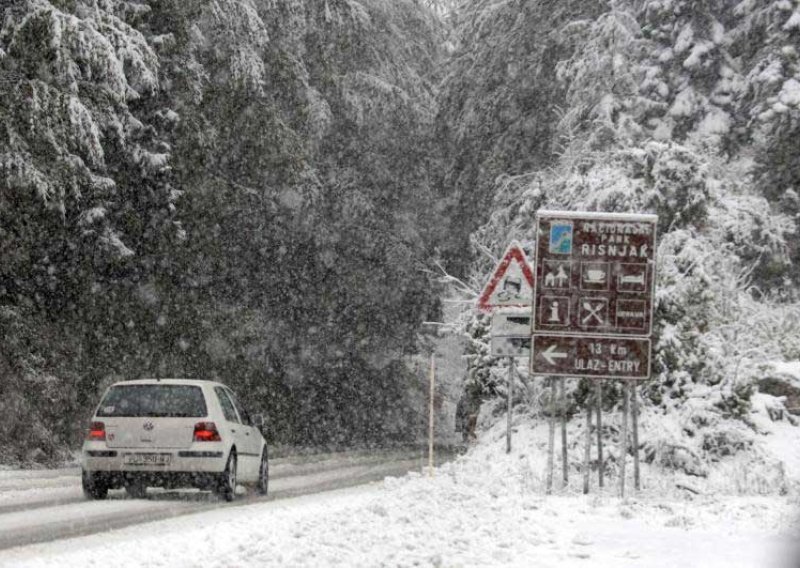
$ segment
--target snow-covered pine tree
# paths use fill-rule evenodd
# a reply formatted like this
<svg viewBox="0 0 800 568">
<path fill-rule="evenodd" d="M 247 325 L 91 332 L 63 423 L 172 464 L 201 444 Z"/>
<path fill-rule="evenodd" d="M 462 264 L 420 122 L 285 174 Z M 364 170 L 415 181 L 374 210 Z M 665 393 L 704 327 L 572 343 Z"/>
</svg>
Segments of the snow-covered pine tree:
<svg viewBox="0 0 800 568">
<path fill-rule="evenodd" d="M 42 415 L 41 445 L 51 451 L 80 428 L 68 412 L 94 398 L 98 380 L 114 359 L 107 351 L 128 335 L 126 324 L 140 307 L 131 299 L 131 282 L 152 271 L 151 251 L 179 234 L 172 222 L 175 196 L 170 180 L 170 151 L 153 120 L 151 104 L 159 88 L 158 58 L 142 34 L 125 20 L 146 7 L 122 2 L 54 2 L 31 0 L 6 7 L 0 38 L 0 221 L 3 226 L 0 301 L 10 322 L 22 320 L 27 324 L 5 328 L 8 344 L 19 344 L 18 332 L 26 334 L 32 348 L 7 352 L 11 378 L 4 384 L 12 401 L 22 397 L 34 415 L 64 407 L 62 419 Z M 57 443 L 43 442 L 54 427 Z M 42 325 L 54 326 L 54 333 L 38 333 Z M 140 344 L 134 343 L 128 350 L 135 358 Z M 47 392 L 26 386 L 49 386 Z"/>
</svg>

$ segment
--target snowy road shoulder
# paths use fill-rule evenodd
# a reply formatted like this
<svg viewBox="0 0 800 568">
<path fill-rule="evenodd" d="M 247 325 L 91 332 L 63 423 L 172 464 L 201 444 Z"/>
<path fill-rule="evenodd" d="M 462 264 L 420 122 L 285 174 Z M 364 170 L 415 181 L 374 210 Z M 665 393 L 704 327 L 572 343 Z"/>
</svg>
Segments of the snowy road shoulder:
<svg viewBox="0 0 800 568">
<path fill-rule="evenodd" d="M 415 475 L 387 479 L 384 483 L 216 511 L 146 524 L 109 533 L 0 552 L 0 566 L 17 567 L 80 566 L 225 566 L 246 564 L 254 566 L 531 566 L 594 566 L 606 567 L 647 566 L 789 568 L 792 542 L 797 535 L 796 503 L 781 497 L 711 497 L 698 500 L 632 499 L 623 502 L 614 497 L 571 495 L 546 497 L 530 489 L 524 475 L 506 481 L 476 474 L 475 464 L 462 460 L 440 467 L 434 479 Z"/>
<path fill-rule="evenodd" d="M 8 550 L 0 553 L 0 567 L 23 566 L 171 566 L 217 566 L 236 565 L 236 559 L 250 554 L 253 549 L 260 549 L 273 543 L 276 538 L 285 539 L 272 551 L 277 561 L 281 556 L 280 552 L 301 536 L 297 531 L 307 519 L 322 518 L 360 506 L 376 496 L 378 484 L 362 486 L 241 507 L 207 511 L 201 514 L 133 526 L 122 530 Z"/>
<path fill-rule="evenodd" d="M 79 468 L 53 470 L 0 470 L 0 514 L 50 506 L 78 503 L 85 501 L 81 487 Z M 287 481 L 287 487 L 307 482 L 302 476 L 316 476 L 324 479 L 324 473 L 352 468 L 359 468 L 384 465 L 393 462 L 423 459 L 418 452 L 406 450 L 389 450 L 368 453 L 358 452 L 344 452 L 273 458 L 271 462 L 271 479 L 296 478 L 296 482 Z M 448 451 L 443 454 L 450 455 Z"/>
<path fill-rule="evenodd" d="M 81 497 L 76 500 L 49 504 L 45 502 L 32 502 L 25 506 L 0 506 L 0 550 L 121 529 L 139 523 L 146 523 L 219 508 L 241 507 L 258 502 L 265 503 L 266 499 L 246 491 L 244 487 L 239 487 L 240 498 L 233 503 L 226 503 L 211 493 L 194 490 L 174 491 L 156 489 L 148 492 L 146 499 L 128 499 L 122 490 L 110 492 L 108 501 L 87 501 Z M 291 467 L 292 475 L 285 467 L 283 473 L 270 481 L 270 500 L 291 498 L 303 495 L 328 491 L 381 480 L 387 476 L 400 475 L 419 468 L 420 459 L 387 460 L 376 455 L 368 459 L 354 459 L 350 456 L 341 456 L 324 467 Z"/>
</svg>

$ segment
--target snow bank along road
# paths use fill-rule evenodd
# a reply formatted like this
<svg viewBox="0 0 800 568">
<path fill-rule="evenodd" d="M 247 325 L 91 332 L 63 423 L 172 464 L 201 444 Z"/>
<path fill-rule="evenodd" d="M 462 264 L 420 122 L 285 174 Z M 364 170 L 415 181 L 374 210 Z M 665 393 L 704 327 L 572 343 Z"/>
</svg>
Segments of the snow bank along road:
<svg viewBox="0 0 800 568">
<path fill-rule="evenodd" d="M 146 499 L 130 499 L 123 490 L 111 491 L 106 501 L 86 501 L 82 494 L 79 469 L 36 471 L 0 471 L 0 549 L 94 533 L 139 523 L 209 510 L 295 496 L 361 484 L 421 468 L 426 461 L 419 452 L 399 451 L 368 455 L 348 454 L 327 455 L 321 458 L 272 459 L 269 497 L 261 497 L 251 492 L 241 494 L 235 502 L 227 504 L 209 492 L 150 490 Z"/>
<path fill-rule="evenodd" d="M 297 497 L 216 509 L 90 535 L 0 551 L 0 568 L 141 568 L 229 568 L 240 565 L 261 568 L 375 568 L 435 568 L 796 568 L 797 519 L 792 496 L 668 496 L 655 492 L 619 500 L 613 490 L 586 496 L 569 489 L 558 495 L 544 495 L 537 456 L 533 456 L 534 472 L 528 456 L 492 454 L 493 461 L 476 452 L 441 466 L 432 477 L 414 473 L 369 484 Z"/>
</svg>

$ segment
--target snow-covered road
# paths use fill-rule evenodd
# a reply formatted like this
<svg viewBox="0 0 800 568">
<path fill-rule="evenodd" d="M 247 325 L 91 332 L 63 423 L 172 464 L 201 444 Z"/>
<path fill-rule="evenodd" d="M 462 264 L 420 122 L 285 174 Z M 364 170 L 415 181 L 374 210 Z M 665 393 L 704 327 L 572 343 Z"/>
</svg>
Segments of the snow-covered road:
<svg viewBox="0 0 800 568">
<path fill-rule="evenodd" d="M 378 483 L 283 500 L 253 503 L 129 527 L 121 530 L 0 551 L 0 568 L 127 567 L 303 567 L 487 567 L 714 568 L 796 568 L 794 505 L 786 499 L 773 497 L 712 497 L 689 500 L 649 496 L 622 500 L 609 494 L 543 496 L 526 478 L 493 479 L 490 465 L 460 461 L 441 467 L 433 478 L 412 474 Z"/>
<path fill-rule="evenodd" d="M 243 498 L 231 507 L 205 493 L 152 493 L 147 500 L 126 499 L 120 494 L 105 502 L 86 502 L 0 514 L 0 534 L 28 536 L 31 530 L 50 535 L 50 541 L 0 550 L 0 568 L 126 567 L 184 567 L 225 568 L 233 566 L 280 567 L 439 567 L 462 568 L 512 567 L 673 568 L 800 568 L 800 502 L 796 491 L 742 494 L 700 485 L 693 492 L 676 489 L 673 475 L 643 464 L 644 489 L 621 500 L 612 477 L 601 491 L 593 482 L 591 495 L 582 495 L 578 475 L 572 484 L 545 495 L 543 470 L 546 426 L 518 429 L 515 450 L 507 455 L 501 428 L 483 433 L 487 441 L 470 449 L 468 454 L 440 466 L 431 477 L 418 473 L 425 460 L 334 460 L 334 467 L 298 473 L 298 463 L 286 470 L 292 474 L 273 478 L 270 500 Z M 59 523 L 73 527 L 74 538 L 56 539 Z M 129 525 L 110 531 L 109 521 Z M 384 479 L 378 483 L 364 484 L 368 479 Z"/>
<path fill-rule="evenodd" d="M 111 491 L 107 501 L 89 502 L 84 499 L 80 486 L 79 470 L 59 470 L 48 472 L 0 472 L 0 550 L 22 545 L 120 528 L 134 524 L 220 508 L 263 502 L 265 498 L 251 494 L 243 495 L 234 503 L 228 505 L 209 492 L 149 490 L 148 499 L 138 500 L 127 498 L 124 491 Z M 388 475 L 400 475 L 422 466 L 423 460 L 419 453 L 396 452 L 371 455 L 341 455 L 309 460 L 273 459 L 269 500 L 278 499 L 356 485 L 382 479 Z"/>
</svg>

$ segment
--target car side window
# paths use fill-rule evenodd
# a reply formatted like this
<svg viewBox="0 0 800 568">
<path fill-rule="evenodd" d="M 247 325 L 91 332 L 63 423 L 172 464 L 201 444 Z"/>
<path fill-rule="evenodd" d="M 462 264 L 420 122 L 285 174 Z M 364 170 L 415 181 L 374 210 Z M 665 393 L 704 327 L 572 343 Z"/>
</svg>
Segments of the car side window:
<svg viewBox="0 0 800 568">
<path fill-rule="evenodd" d="M 240 422 L 233 404 L 230 398 L 224 389 L 220 387 L 216 387 L 214 389 L 226 420 L 230 422 L 240 423 Z"/>
<path fill-rule="evenodd" d="M 252 426 L 252 422 L 249 415 L 241 403 L 233 393 L 232 391 L 226 389 L 226 393 L 228 394 L 240 416 L 244 425 L 248 426 Z"/>
</svg>

